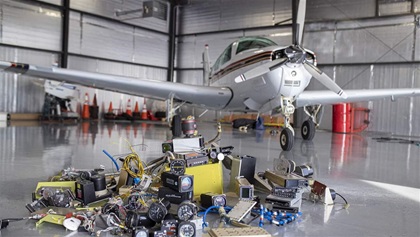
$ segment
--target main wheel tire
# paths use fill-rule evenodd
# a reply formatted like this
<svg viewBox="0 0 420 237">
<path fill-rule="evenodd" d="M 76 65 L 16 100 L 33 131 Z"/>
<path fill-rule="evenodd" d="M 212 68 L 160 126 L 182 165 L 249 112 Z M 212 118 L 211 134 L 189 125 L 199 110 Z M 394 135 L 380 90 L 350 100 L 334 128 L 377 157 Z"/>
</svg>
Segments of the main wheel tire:
<svg viewBox="0 0 420 237">
<path fill-rule="evenodd" d="M 281 133 L 280 136 L 280 144 L 281 148 L 285 151 L 289 151 L 293 148 L 294 142 L 294 136 L 292 131 L 288 128 L 284 128 Z"/>
<path fill-rule="evenodd" d="M 315 125 L 313 121 L 311 120 L 307 120 L 302 124 L 301 133 L 302 137 L 304 140 L 308 140 L 310 141 L 314 138 L 315 134 Z"/>
<path fill-rule="evenodd" d="M 174 115 L 172 119 L 171 128 L 173 137 L 181 137 L 182 133 L 181 120 L 181 116 L 179 115 Z"/>
</svg>

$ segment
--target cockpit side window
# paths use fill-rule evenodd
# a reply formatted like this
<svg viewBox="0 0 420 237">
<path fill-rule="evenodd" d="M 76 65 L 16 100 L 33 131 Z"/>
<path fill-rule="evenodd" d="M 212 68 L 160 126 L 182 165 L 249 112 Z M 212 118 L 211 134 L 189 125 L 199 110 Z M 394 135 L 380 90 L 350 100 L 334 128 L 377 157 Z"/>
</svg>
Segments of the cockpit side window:
<svg viewBox="0 0 420 237">
<path fill-rule="evenodd" d="M 268 39 L 262 38 L 255 38 L 253 39 L 247 39 L 239 42 L 236 52 L 236 54 L 238 54 L 246 50 L 252 49 L 256 49 L 265 47 L 277 45 L 274 42 Z"/>
<path fill-rule="evenodd" d="M 233 44 L 229 45 L 219 57 L 213 67 L 213 71 L 215 72 L 223 65 L 227 62 L 230 61 L 231 57 L 232 45 Z"/>
</svg>

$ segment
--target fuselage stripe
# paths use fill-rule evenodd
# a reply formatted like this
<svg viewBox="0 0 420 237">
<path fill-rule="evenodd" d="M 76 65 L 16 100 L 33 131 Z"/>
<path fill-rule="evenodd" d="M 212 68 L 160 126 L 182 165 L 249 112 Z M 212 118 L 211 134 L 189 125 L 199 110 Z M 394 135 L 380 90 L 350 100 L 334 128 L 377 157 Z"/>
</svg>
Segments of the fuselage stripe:
<svg viewBox="0 0 420 237">
<path fill-rule="evenodd" d="M 251 56 L 235 62 L 220 70 L 212 76 L 211 75 L 211 80 L 216 80 L 218 79 L 225 74 L 243 67 L 265 60 L 271 60 L 271 56 L 272 52 L 268 51 L 263 53 Z"/>
</svg>

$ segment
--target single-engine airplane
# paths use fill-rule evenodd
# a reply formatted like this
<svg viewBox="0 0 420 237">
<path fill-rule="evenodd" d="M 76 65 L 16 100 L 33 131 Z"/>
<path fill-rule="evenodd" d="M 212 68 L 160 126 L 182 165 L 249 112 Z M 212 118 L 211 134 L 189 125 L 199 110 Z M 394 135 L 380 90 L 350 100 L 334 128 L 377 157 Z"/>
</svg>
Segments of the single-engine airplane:
<svg viewBox="0 0 420 237">
<path fill-rule="evenodd" d="M 287 151 L 292 149 L 294 142 L 294 131 L 289 121 L 294 112 L 296 107 L 303 107 L 309 118 L 302 124 L 301 133 L 304 140 L 313 140 L 317 123 L 317 114 L 321 105 L 348 102 L 368 101 L 385 98 L 392 98 L 416 96 L 420 95 L 420 89 L 413 88 L 358 90 L 349 90 L 343 91 L 334 81 L 317 67 L 315 54 L 302 46 L 302 40 L 306 7 L 306 0 L 294 0 L 293 5 L 293 44 L 289 46 L 278 46 L 269 39 L 257 37 L 247 37 L 239 39 L 228 46 L 210 69 L 207 46 L 204 52 L 204 70 L 206 85 L 190 85 L 178 83 L 86 72 L 54 67 L 49 68 L 32 65 L 0 61 L 0 68 L 7 72 L 19 73 L 31 76 L 77 84 L 112 91 L 134 95 L 160 99 L 170 102 L 177 101 L 196 105 L 208 109 L 232 111 L 242 111 L 264 113 L 269 112 L 282 114 L 285 119 L 284 126 L 280 134 L 280 144 L 282 149 Z M 330 90 L 304 91 L 313 77 Z M 173 103 L 168 103 L 172 109 Z"/>
</svg>

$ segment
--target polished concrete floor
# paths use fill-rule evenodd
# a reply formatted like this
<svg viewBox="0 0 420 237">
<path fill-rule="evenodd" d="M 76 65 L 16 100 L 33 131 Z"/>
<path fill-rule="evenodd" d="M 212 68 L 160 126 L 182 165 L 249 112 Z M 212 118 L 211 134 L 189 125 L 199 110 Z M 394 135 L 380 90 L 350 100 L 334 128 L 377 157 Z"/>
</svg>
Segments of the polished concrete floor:
<svg viewBox="0 0 420 237">
<path fill-rule="evenodd" d="M 257 156 L 257 171 L 273 169 L 281 156 L 292 159 L 298 164 L 311 164 L 315 172 L 314 178 L 334 189 L 348 200 L 350 207 L 343 210 L 343 201 L 337 197 L 334 207 L 326 207 L 322 204 L 304 200 L 302 206 L 303 216 L 297 221 L 283 227 L 272 226 L 266 223 L 265 228 L 275 236 L 420 236 L 420 148 L 417 142 L 379 142 L 373 138 L 390 136 L 387 134 L 357 134 L 353 135 L 337 134 L 326 131 L 318 131 L 313 142 L 305 142 L 300 137 L 300 131 L 296 130 L 295 146 L 291 152 L 282 152 L 279 146 L 278 135 L 271 136 L 268 128 L 264 131 L 250 131 L 243 133 L 224 124 L 221 145 L 234 145 L 234 154 Z M 150 160 L 161 156 L 161 143 L 170 136 L 170 131 L 165 125 L 154 123 L 137 124 L 125 123 L 119 124 L 86 122 L 79 124 L 19 124 L 0 128 L 0 218 L 20 217 L 29 215 L 24 205 L 31 201 L 31 194 L 38 181 L 43 181 L 60 170 L 71 166 L 77 168 L 93 168 L 103 165 L 108 169 L 112 169 L 112 163 L 101 151 L 105 150 L 114 155 L 128 153 L 126 139 L 131 142 L 144 160 Z M 62 226 L 45 223 L 36 229 L 34 221 L 12 222 L 7 228 L 0 231 L 0 236 L 78 236 L 83 234 L 66 231 Z M 210 123 L 198 123 L 199 132 L 208 140 L 214 137 L 216 130 L 215 125 Z M 419 137 L 407 138 L 418 142 Z"/>
</svg>

